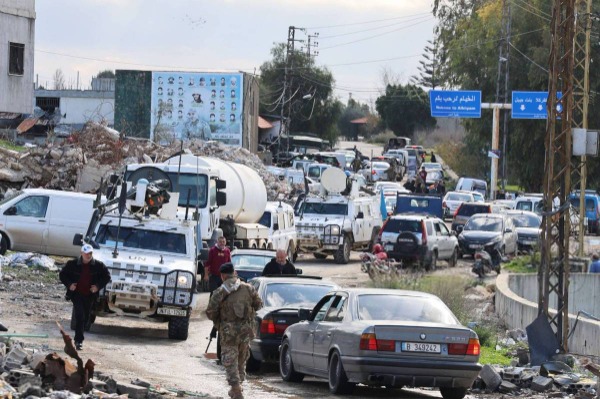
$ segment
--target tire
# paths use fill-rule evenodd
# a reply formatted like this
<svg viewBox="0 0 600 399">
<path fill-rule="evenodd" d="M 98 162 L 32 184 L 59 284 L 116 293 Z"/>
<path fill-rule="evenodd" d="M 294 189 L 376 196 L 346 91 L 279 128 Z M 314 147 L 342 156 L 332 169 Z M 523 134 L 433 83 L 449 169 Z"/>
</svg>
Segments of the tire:
<svg viewBox="0 0 600 399">
<path fill-rule="evenodd" d="M 346 264 L 349 262 L 351 249 L 351 240 L 349 236 L 344 236 L 344 241 L 343 243 L 334 254 L 334 259 L 337 264 Z"/>
<path fill-rule="evenodd" d="M 168 338 L 174 340 L 187 340 L 188 336 L 189 324 L 189 316 L 184 317 L 173 317 L 169 318 L 168 325 Z"/>
<path fill-rule="evenodd" d="M 440 388 L 440 392 L 443 398 L 446 399 L 462 399 L 466 396 L 467 390 L 467 388 Z"/>
<path fill-rule="evenodd" d="M 428 271 L 434 271 L 436 270 L 437 262 L 438 255 L 436 250 L 434 250 L 432 254 L 430 262 L 426 265 L 425 270 Z"/>
<path fill-rule="evenodd" d="M 0 255 L 5 255 L 8 249 L 8 239 L 5 234 L 1 233 L 0 234 Z"/>
<path fill-rule="evenodd" d="M 317 253 L 313 253 L 313 256 L 317 259 L 322 260 L 326 259 L 328 255 L 327 254 Z"/>
<path fill-rule="evenodd" d="M 302 382 L 305 375 L 301 373 L 295 372 L 293 362 L 292 360 L 289 345 L 289 341 L 285 338 L 281 346 L 279 364 L 280 374 L 283 380 L 287 382 Z"/>
<path fill-rule="evenodd" d="M 348 379 L 343 367 L 339 353 L 336 350 L 331 356 L 329 361 L 328 376 L 328 383 L 330 392 L 334 394 L 350 394 L 353 389 L 355 384 L 348 382 Z"/>
<path fill-rule="evenodd" d="M 250 350 L 250 355 L 247 361 L 246 366 L 246 371 L 252 373 L 257 372 L 261 369 L 262 362 L 254 358 Z"/>
<path fill-rule="evenodd" d="M 449 267 L 456 267 L 458 260 L 458 249 L 456 248 L 454 248 L 454 250 L 451 256 L 448 260 L 448 263 Z"/>
</svg>

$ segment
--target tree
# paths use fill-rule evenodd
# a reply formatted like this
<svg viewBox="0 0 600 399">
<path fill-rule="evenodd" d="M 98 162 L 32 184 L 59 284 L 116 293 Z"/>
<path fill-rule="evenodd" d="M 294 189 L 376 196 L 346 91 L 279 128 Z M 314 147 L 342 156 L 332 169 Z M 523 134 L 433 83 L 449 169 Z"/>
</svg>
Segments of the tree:
<svg viewBox="0 0 600 399">
<path fill-rule="evenodd" d="M 381 117 L 381 120 L 385 127 L 391 130 L 398 136 L 412 136 L 415 130 L 420 129 L 427 129 L 435 127 L 436 123 L 435 119 L 430 115 L 429 99 L 427 93 L 417 86 L 412 84 L 405 85 L 387 85 L 385 93 L 376 100 L 376 109 Z"/>
<path fill-rule="evenodd" d="M 422 60 L 419 61 L 420 66 L 418 66 L 419 74 L 410 78 L 412 83 L 426 88 L 435 89 L 440 85 L 440 80 L 438 76 L 439 73 L 438 68 L 439 64 L 438 55 L 438 46 L 432 41 L 430 39 L 424 49 L 424 53 L 422 55 Z"/>
<path fill-rule="evenodd" d="M 356 140 L 358 139 L 358 134 L 364 134 L 364 132 L 360 133 L 361 130 L 366 130 L 360 125 L 353 124 L 349 121 L 360 118 L 367 118 L 370 114 L 368 105 L 360 103 L 351 98 L 350 98 L 343 110 L 338 121 L 338 127 L 342 136 Z"/>
<path fill-rule="evenodd" d="M 271 49 L 272 60 L 264 62 L 260 67 L 261 75 L 261 96 L 260 113 L 280 115 L 282 106 L 284 106 L 284 116 L 287 116 L 289 109 L 290 123 L 290 132 L 314 132 L 322 138 L 336 139 L 339 133 L 336 123 L 342 111 L 343 106 L 341 102 L 333 98 L 334 79 L 332 74 L 327 68 L 316 66 L 313 58 L 304 53 L 296 52 L 292 55 L 292 67 L 288 72 L 288 81 L 290 85 L 285 99 L 283 94 L 285 77 L 286 57 L 286 45 L 280 42 Z"/>
<path fill-rule="evenodd" d="M 65 78 L 63 73 L 61 69 L 56 69 L 54 74 L 53 76 L 53 80 L 54 90 L 64 90 L 65 88 Z"/>
<path fill-rule="evenodd" d="M 96 78 L 115 78 L 115 74 L 114 71 L 110 70 L 103 70 L 97 74 Z"/>
</svg>

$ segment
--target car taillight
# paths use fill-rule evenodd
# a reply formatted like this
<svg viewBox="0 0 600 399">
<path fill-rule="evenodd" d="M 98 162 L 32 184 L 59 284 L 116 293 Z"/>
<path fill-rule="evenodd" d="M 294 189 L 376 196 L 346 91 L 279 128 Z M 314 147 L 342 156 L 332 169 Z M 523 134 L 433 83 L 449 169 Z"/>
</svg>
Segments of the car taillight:
<svg viewBox="0 0 600 399">
<path fill-rule="evenodd" d="M 448 355 L 471 355 L 478 356 L 480 353 L 480 344 L 478 339 L 470 338 L 468 344 L 462 344 L 454 343 L 448 344 Z"/>
<path fill-rule="evenodd" d="M 427 245 L 427 235 L 425 223 L 424 221 L 421 221 L 422 237 L 422 245 Z"/>
<path fill-rule="evenodd" d="M 372 170 L 371 173 L 372 175 L 376 175 L 376 171 L 374 170 Z"/>
<path fill-rule="evenodd" d="M 273 319 L 269 318 L 266 318 L 261 321 L 260 329 L 260 333 L 263 334 L 275 334 L 275 325 Z"/>
<path fill-rule="evenodd" d="M 460 205 L 455 211 L 453 215 L 453 216 L 455 219 L 457 215 L 460 210 L 460 209 L 462 205 Z"/>
<path fill-rule="evenodd" d="M 375 333 L 362 333 L 359 346 L 361 350 L 380 351 L 395 351 L 395 340 L 377 340 Z"/>
</svg>

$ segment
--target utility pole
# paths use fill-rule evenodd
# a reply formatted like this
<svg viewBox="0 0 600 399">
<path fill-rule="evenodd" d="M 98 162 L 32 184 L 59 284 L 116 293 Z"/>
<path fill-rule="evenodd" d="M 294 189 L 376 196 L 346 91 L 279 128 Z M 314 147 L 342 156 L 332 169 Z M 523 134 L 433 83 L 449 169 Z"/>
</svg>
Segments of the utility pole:
<svg viewBox="0 0 600 399">
<path fill-rule="evenodd" d="M 508 96 L 510 51 L 509 47 L 510 43 L 511 25 L 511 9 L 509 1 L 503 0 L 502 5 L 501 40 L 498 45 L 498 54 L 499 52 L 495 103 L 507 103 L 509 99 Z M 508 126 L 508 112 L 503 113 L 502 146 L 501 158 L 502 162 L 501 177 L 501 185 L 503 191 L 505 189 L 506 173 L 507 146 Z M 493 187 L 494 191 L 497 188 Z"/>
<path fill-rule="evenodd" d="M 288 29 L 288 36 L 286 50 L 286 58 L 285 63 L 283 89 L 280 112 L 280 124 L 278 142 L 278 155 L 281 151 L 281 136 L 284 129 L 286 133 L 286 152 L 289 152 L 289 123 L 290 109 L 289 105 L 291 101 L 289 90 L 291 86 L 291 82 L 290 73 L 293 68 L 293 58 L 295 43 L 295 30 L 304 30 L 306 29 L 290 26 Z"/>
<path fill-rule="evenodd" d="M 576 0 L 575 6 L 576 10 L 576 17 L 575 40 L 574 42 L 575 52 L 573 84 L 574 107 L 573 114 L 573 127 L 577 128 L 588 129 L 588 113 L 590 86 L 589 82 L 590 54 L 591 45 L 590 40 L 592 24 L 591 12 L 592 10 L 592 0 Z M 577 187 L 576 181 L 579 180 L 580 199 L 579 204 L 578 247 L 577 256 L 584 257 L 584 243 L 585 227 L 584 223 L 586 215 L 585 196 L 585 192 L 587 184 L 587 158 L 584 154 L 580 159 L 577 166 L 577 159 L 574 160 L 573 172 L 574 187 Z"/>
<path fill-rule="evenodd" d="M 569 278 L 570 274 L 569 253 L 570 224 L 569 211 L 569 197 L 571 190 L 572 127 L 573 121 L 573 85 L 575 22 L 575 0 L 554 0 L 551 24 L 551 48 L 549 60 L 549 82 L 547 106 L 548 114 L 545 143 L 545 160 L 543 180 L 545 214 L 543 218 L 541 264 L 538 273 L 538 313 L 547 316 L 562 351 L 568 351 L 568 333 L 569 329 L 568 306 Z M 550 314 L 549 309 L 551 295 L 556 295 L 556 313 Z M 562 90 L 562 97 L 558 100 L 556 94 Z M 555 199 L 559 201 L 555 207 Z"/>
<path fill-rule="evenodd" d="M 319 54 L 318 50 L 313 50 L 313 52 L 311 55 L 311 44 L 314 48 L 318 47 L 319 42 L 315 41 L 311 43 L 311 39 L 318 39 L 319 35 L 318 31 L 316 33 L 312 35 L 308 34 L 307 47 L 307 54 L 309 58 L 309 60 L 311 56 L 315 57 Z"/>
</svg>

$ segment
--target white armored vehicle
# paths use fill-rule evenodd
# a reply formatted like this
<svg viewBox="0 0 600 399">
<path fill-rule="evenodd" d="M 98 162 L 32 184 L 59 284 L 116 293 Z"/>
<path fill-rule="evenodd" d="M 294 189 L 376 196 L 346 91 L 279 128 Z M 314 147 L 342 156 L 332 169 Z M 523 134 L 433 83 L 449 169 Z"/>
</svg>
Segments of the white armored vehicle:
<svg viewBox="0 0 600 399">
<path fill-rule="evenodd" d="M 325 170 L 321 179 L 322 191 L 321 196 L 307 196 L 296 210 L 296 228 L 298 239 L 298 251 L 312 253 L 318 259 L 325 259 L 328 255 L 333 255 L 335 262 L 341 264 L 348 263 L 351 250 L 368 250 L 376 241 L 383 223 L 380 208 L 379 197 L 370 195 L 362 195 L 359 191 L 357 182 L 353 180 L 349 182 L 344 172 L 336 167 Z"/>
</svg>

